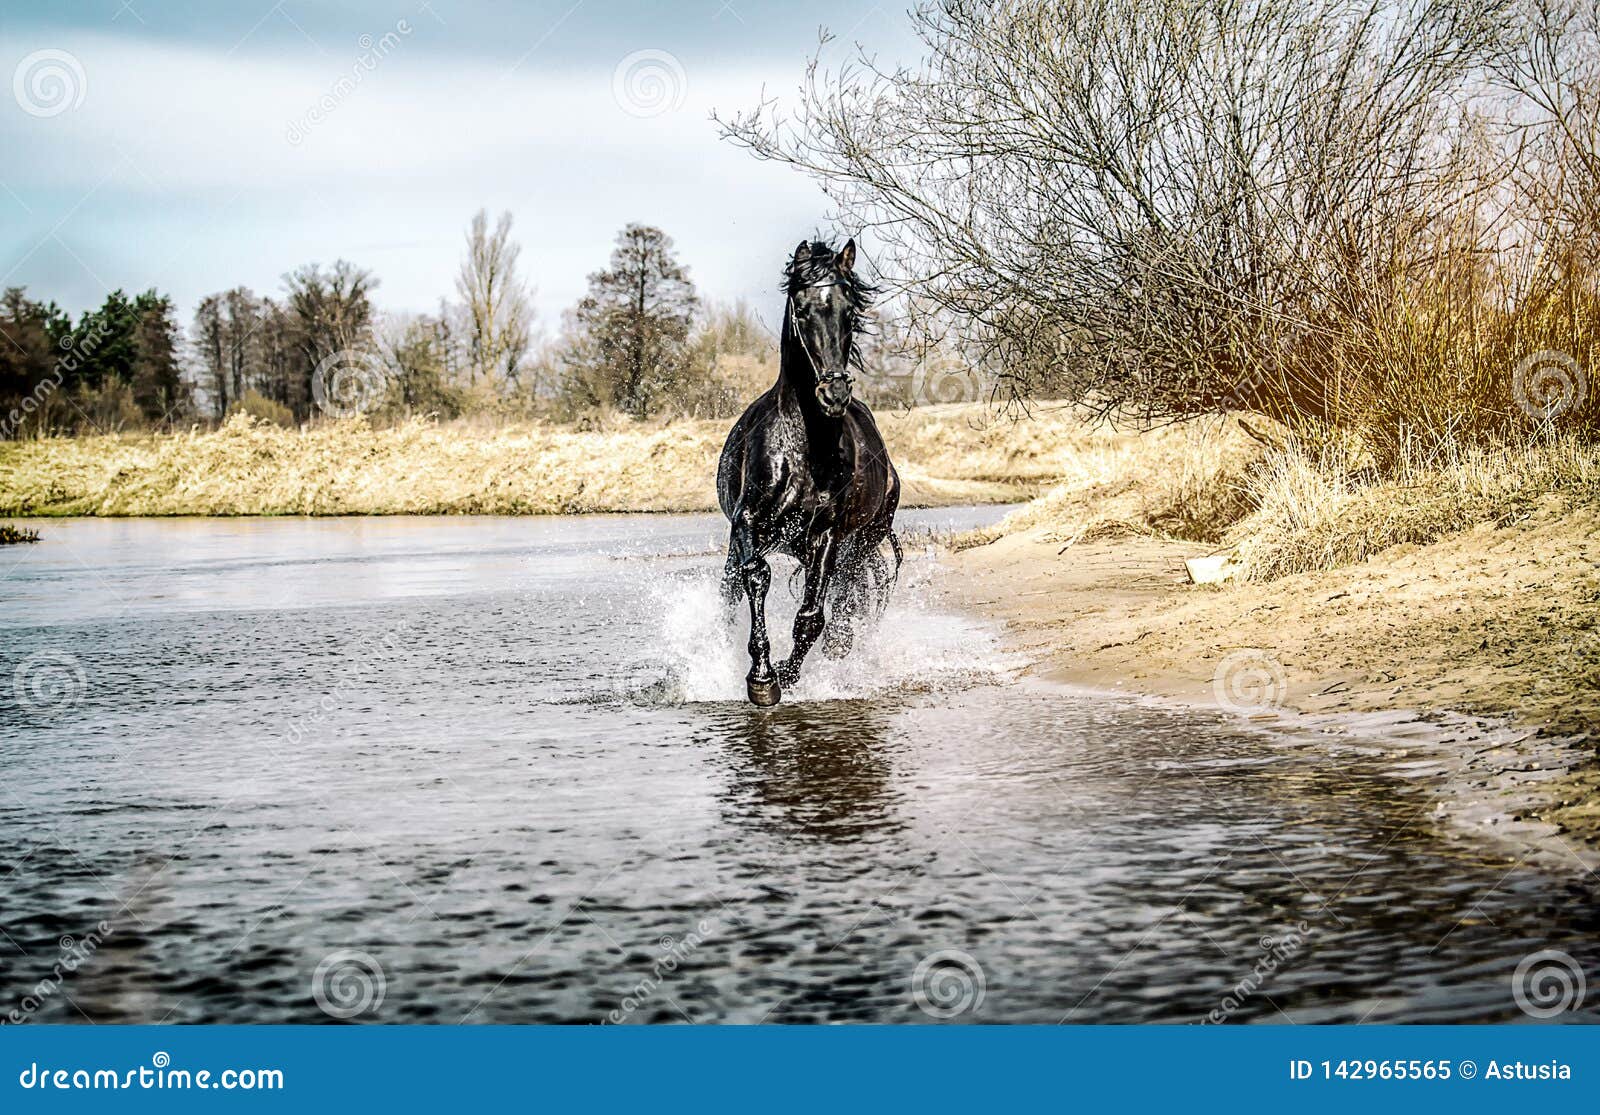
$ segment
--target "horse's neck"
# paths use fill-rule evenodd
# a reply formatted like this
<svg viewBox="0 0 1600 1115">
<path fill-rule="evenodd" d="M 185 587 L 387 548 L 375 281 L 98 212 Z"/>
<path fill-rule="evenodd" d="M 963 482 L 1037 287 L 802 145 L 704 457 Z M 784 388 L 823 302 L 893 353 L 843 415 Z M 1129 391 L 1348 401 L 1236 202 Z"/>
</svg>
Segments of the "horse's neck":
<svg viewBox="0 0 1600 1115">
<path fill-rule="evenodd" d="M 786 335 L 782 346 L 777 387 L 780 408 L 799 421 L 805 432 L 809 458 L 815 463 L 835 459 L 844 433 L 843 418 L 826 415 L 817 401 L 815 393 L 815 378 L 798 343 Z"/>
<path fill-rule="evenodd" d="M 807 365 L 805 354 L 796 341 L 786 335 L 780 350 L 780 358 L 777 385 L 781 396 L 796 407 L 803 409 L 815 409 L 815 375 Z"/>
<path fill-rule="evenodd" d="M 840 421 L 836 418 L 830 418 L 822 410 L 816 398 L 816 382 L 815 375 L 799 342 L 786 335 L 780 351 L 780 361 L 777 385 L 780 401 L 786 408 L 800 415 L 805 421 L 808 431 L 826 436 Z"/>
<path fill-rule="evenodd" d="M 780 396 L 784 401 L 803 411 L 821 412 L 815 401 L 815 372 L 802 343 L 793 328 L 793 312 L 787 304 L 780 336 L 780 358 L 777 384 Z"/>
</svg>

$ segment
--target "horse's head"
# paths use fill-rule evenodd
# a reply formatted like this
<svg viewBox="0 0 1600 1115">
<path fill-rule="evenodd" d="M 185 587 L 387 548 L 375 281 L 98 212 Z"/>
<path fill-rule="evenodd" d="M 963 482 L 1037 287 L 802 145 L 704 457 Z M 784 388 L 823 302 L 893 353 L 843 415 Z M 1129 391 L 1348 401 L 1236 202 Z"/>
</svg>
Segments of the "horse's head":
<svg viewBox="0 0 1600 1115">
<path fill-rule="evenodd" d="M 843 415 L 851 399 L 853 381 L 849 367 L 858 361 L 854 340 L 870 300 L 870 289 L 854 272 L 856 250 L 853 238 L 837 253 L 822 242 L 801 241 L 789 263 L 784 284 L 788 296 L 784 334 L 798 346 L 801 370 L 809 375 L 817 401 L 824 413 L 834 417 Z"/>
</svg>

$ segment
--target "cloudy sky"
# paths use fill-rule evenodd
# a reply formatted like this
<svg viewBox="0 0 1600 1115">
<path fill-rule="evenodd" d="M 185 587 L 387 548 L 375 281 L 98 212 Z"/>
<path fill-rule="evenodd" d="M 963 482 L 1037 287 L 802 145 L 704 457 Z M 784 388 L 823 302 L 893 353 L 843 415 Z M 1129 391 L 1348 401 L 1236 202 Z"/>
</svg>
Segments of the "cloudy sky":
<svg viewBox="0 0 1600 1115">
<path fill-rule="evenodd" d="M 25 285 L 33 296 L 80 312 L 113 289 L 159 288 L 175 297 L 185 322 L 201 295 L 239 284 L 276 294 L 282 273 L 302 263 L 348 258 L 379 274 L 379 305 L 394 310 L 429 310 L 451 289 L 466 224 L 477 207 L 511 211 L 545 327 L 582 293 L 585 274 L 604 265 L 616 230 L 631 220 L 668 230 L 705 296 L 751 298 L 768 311 L 781 258 L 801 236 L 825 228 L 826 203 L 814 184 L 719 141 L 707 115 L 793 93 L 822 26 L 891 60 L 915 56 L 902 2 L 877 7 L 840 0 L 780 4 L 755 0 L 554 0 L 347 0 L 341 3 L 257 0 L 5 0 L 0 6 L 0 77 L 11 77 L 0 110 L 0 286 Z"/>
</svg>

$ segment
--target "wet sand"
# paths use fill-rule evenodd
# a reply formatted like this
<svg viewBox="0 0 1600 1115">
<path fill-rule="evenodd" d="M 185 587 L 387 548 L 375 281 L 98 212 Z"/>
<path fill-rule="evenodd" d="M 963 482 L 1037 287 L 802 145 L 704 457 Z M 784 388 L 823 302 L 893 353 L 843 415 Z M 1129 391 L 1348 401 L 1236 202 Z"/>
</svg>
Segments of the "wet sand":
<svg viewBox="0 0 1600 1115">
<path fill-rule="evenodd" d="M 1593 648 L 1548 638 L 1552 619 L 1595 613 L 1600 601 L 1600 514 L 1586 511 L 1469 531 L 1428 547 L 1400 546 L 1360 565 L 1261 584 L 1198 586 L 1188 583 L 1183 560 L 1208 553 L 1207 546 L 1130 536 L 1064 546 L 1034 529 L 954 554 L 946 592 L 1005 622 L 1014 643 L 1045 677 L 1073 684 L 1224 710 L 1261 726 L 1367 739 L 1409 771 L 1436 784 L 1440 813 L 1491 838 L 1512 840 L 1537 855 L 1587 870 L 1600 864 L 1600 805 L 1594 759 L 1600 728 L 1600 695 L 1574 665 Z"/>
</svg>

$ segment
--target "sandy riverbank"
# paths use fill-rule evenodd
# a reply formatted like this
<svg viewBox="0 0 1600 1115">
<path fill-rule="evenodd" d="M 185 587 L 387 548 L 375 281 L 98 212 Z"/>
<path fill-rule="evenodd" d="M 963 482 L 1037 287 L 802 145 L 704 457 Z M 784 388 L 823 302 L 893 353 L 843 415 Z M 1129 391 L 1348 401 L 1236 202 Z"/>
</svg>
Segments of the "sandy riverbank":
<svg viewBox="0 0 1600 1115">
<path fill-rule="evenodd" d="M 1424 546 L 1397 546 L 1359 564 L 1255 584 L 1189 585 L 1182 562 L 1215 547 L 1132 535 L 1063 544 L 1057 531 L 1035 526 L 953 555 L 950 590 L 968 604 L 1004 619 L 1016 643 L 1046 676 L 1075 684 L 1218 709 L 1254 724 L 1317 732 L 1390 752 L 1407 773 L 1430 776 L 1439 788 L 1439 811 L 1487 833 L 1542 847 L 1550 859 L 1600 867 L 1600 804 L 1593 758 L 1600 731 L 1600 690 L 1587 681 L 1591 633 L 1575 637 L 1600 609 L 1600 511 L 1592 508 L 1537 514 L 1503 528 L 1487 523 Z"/>
</svg>

